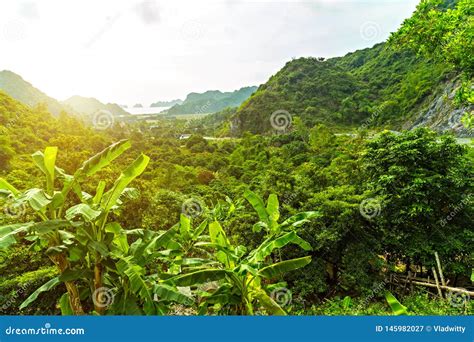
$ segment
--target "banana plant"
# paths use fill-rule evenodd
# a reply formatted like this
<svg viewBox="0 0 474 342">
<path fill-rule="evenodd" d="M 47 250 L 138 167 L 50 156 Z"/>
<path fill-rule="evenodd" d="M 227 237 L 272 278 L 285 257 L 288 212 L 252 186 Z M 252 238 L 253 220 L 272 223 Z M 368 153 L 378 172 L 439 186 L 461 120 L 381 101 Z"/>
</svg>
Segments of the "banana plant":
<svg viewBox="0 0 474 342">
<path fill-rule="evenodd" d="M 285 315 L 285 311 L 268 292 L 269 287 L 267 284 L 288 272 L 305 266 L 312 261 L 310 256 L 267 264 L 265 261 L 274 251 L 291 243 L 298 245 L 308 252 L 312 247 L 305 241 L 298 237 L 294 231 L 283 233 L 278 237 L 265 240 L 259 247 L 249 253 L 244 246 L 233 246 L 228 239 L 224 230 L 218 221 L 213 221 L 209 225 L 210 242 L 197 242 L 196 246 L 207 248 L 214 251 L 212 259 L 215 265 L 211 267 L 207 265 L 187 268 L 186 273 L 164 280 L 165 284 L 175 287 L 188 287 L 193 288 L 195 296 L 199 297 L 199 313 L 204 314 L 210 306 L 220 308 L 232 314 L 239 314 L 254 315 L 257 308 L 263 308 L 268 314 Z"/>
<path fill-rule="evenodd" d="M 386 290 L 385 295 L 386 300 L 390 307 L 394 315 L 404 315 L 408 314 L 408 312 L 407 307 L 400 303 L 396 297 L 390 292 Z"/>
<path fill-rule="evenodd" d="M 192 267 L 208 265 L 208 266 L 212 264 L 212 260 L 209 259 L 210 253 L 206 250 L 199 246 L 199 243 L 207 241 L 209 243 L 209 236 L 203 233 L 207 229 L 208 222 L 207 218 L 194 228 L 193 226 L 192 217 L 182 214 L 180 216 L 180 222 L 172 228 L 177 232 L 172 241 L 166 246 L 168 248 L 158 253 L 162 256 L 160 260 L 167 265 L 166 275 L 175 275 L 180 273 L 188 267 L 192 266 Z"/>
<path fill-rule="evenodd" d="M 156 262 L 162 257 L 162 251 L 172 244 L 178 232 L 178 226 L 173 227 L 167 231 L 137 230 L 125 231 L 115 222 L 113 225 L 109 225 L 107 231 L 116 231 L 110 254 L 114 263 L 108 266 L 109 270 L 105 276 L 104 282 L 109 290 L 113 290 L 114 296 L 114 301 L 107 309 L 107 313 L 114 314 L 142 314 L 153 315 L 166 313 L 171 303 L 177 303 L 190 306 L 194 300 L 177 289 L 158 282 L 162 273 L 161 264 Z M 125 234 L 134 235 L 136 240 L 130 246 L 127 239 L 121 239 Z"/>
<path fill-rule="evenodd" d="M 136 192 L 126 187 L 144 171 L 149 161 L 147 156 L 141 155 L 124 170 L 109 190 L 105 192 L 106 186 L 105 182 L 99 181 L 94 197 L 82 191 L 81 184 L 88 178 L 110 164 L 131 146 L 127 140 L 122 140 L 110 146 L 85 162 L 73 175 L 69 175 L 56 166 L 57 147 L 47 147 L 44 152 L 37 152 L 32 155 L 33 161 L 45 176 L 45 187 L 30 189 L 22 192 L 11 185 L 4 179 L 0 179 L 0 188 L 21 205 L 29 206 L 38 219 L 34 221 L 0 227 L 0 248 L 6 248 L 23 238 L 33 242 L 37 248 L 42 248 L 53 263 L 58 267 L 59 276 L 49 281 L 32 294 L 20 307 L 25 307 L 35 300 L 39 293 L 49 290 L 61 282 L 65 283 L 67 291 L 62 304 L 66 302 L 73 314 L 84 314 L 77 282 L 80 278 L 89 281 L 91 268 L 93 276 L 92 293 L 103 286 L 103 263 L 108 257 L 112 241 L 119 240 L 123 243 L 124 237 L 121 231 L 113 230 L 108 220 L 110 213 L 119 207 L 124 197 Z M 100 314 L 104 311 L 103 307 L 95 305 L 95 311 Z M 71 202 L 77 204 L 67 207 Z M 94 303 L 100 302 L 96 297 Z"/>
<path fill-rule="evenodd" d="M 321 216 L 318 212 L 314 211 L 302 212 L 292 216 L 280 223 L 279 221 L 280 217 L 280 205 L 276 194 L 270 194 L 267 200 L 266 206 L 262 198 L 250 190 L 245 190 L 244 195 L 245 199 L 250 203 L 256 212 L 260 220 L 253 227 L 254 232 L 259 232 L 263 229 L 266 233 L 267 237 L 277 236 L 279 234 L 283 231 L 289 231 L 294 230 L 303 224 L 310 221 L 312 219 Z"/>
</svg>

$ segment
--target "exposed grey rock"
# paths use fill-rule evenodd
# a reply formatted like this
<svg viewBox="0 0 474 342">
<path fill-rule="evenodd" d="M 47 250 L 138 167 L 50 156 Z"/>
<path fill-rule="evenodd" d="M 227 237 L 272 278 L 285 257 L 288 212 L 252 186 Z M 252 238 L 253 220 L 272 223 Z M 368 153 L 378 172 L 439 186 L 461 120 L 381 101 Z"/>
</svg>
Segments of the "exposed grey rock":
<svg viewBox="0 0 474 342">
<path fill-rule="evenodd" d="M 434 130 L 442 132 L 453 132 L 459 137 L 474 137 L 474 131 L 465 127 L 462 123 L 461 119 L 467 111 L 472 111 L 474 106 L 467 106 L 459 108 L 456 108 L 453 101 L 456 93 L 461 83 L 458 77 L 448 81 L 427 101 L 427 105 L 419 114 L 413 122 L 407 123 L 405 129 L 411 129 L 419 127 L 428 127 Z"/>
</svg>

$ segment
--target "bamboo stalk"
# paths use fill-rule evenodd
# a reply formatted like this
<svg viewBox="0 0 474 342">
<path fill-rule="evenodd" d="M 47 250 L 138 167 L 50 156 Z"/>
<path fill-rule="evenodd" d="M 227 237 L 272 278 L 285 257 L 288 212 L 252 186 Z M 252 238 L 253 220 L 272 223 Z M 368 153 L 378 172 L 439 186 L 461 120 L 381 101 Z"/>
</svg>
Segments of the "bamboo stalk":
<svg viewBox="0 0 474 342">
<path fill-rule="evenodd" d="M 446 286 L 446 283 L 444 278 L 440 261 L 438 253 L 435 250 L 435 257 L 438 269 L 438 270 L 442 285 L 445 286 Z"/>
<path fill-rule="evenodd" d="M 411 275 L 410 278 L 410 282 L 413 281 L 417 281 L 426 283 L 430 283 L 435 285 L 435 282 L 428 277 L 429 278 L 414 277 L 416 276 Z M 403 281 L 406 281 L 404 280 L 406 279 L 402 278 Z M 399 278 L 397 277 L 396 277 L 397 279 Z"/>
<path fill-rule="evenodd" d="M 412 281 L 413 284 L 416 285 L 434 288 L 436 288 L 439 286 L 439 288 L 453 292 L 464 293 L 470 296 L 474 296 L 474 291 L 469 291 L 465 289 L 447 286 L 446 286 L 438 285 L 438 286 L 432 283 L 429 283 L 417 281 Z M 405 282 L 405 279 L 400 279 L 400 281 Z"/>
<path fill-rule="evenodd" d="M 442 298 L 443 298 L 442 290 L 441 290 L 438 279 L 438 276 L 434 267 L 433 266 L 432 270 L 434 277 L 437 289 L 438 289 L 438 293 L 441 299 Z"/>
</svg>

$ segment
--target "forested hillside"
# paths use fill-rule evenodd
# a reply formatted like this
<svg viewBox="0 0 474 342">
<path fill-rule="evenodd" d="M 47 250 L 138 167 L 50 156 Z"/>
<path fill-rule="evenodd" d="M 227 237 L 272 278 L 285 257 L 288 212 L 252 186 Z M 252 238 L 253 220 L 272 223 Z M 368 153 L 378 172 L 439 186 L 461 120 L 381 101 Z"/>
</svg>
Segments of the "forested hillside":
<svg viewBox="0 0 474 342">
<path fill-rule="evenodd" d="M 317 58 L 301 58 L 288 62 L 283 69 L 269 79 L 267 83 L 259 87 L 256 93 L 239 108 L 236 118 L 240 124 L 240 131 L 249 131 L 255 133 L 264 133 L 272 129 L 269 118 L 272 113 L 278 110 L 285 110 L 294 116 L 300 117 L 306 125 L 311 126 L 318 123 L 345 126 L 355 126 L 370 120 L 372 126 L 383 126 L 400 129 L 406 121 L 413 121 L 426 105 L 426 101 L 446 82 L 453 82 L 458 75 L 442 64 L 418 56 L 414 53 L 406 50 L 400 52 L 391 50 L 386 44 L 379 44 L 371 48 L 358 51 L 342 57 L 322 61 Z"/>
<path fill-rule="evenodd" d="M 61 111 L 67 111 L 71 113 L 75 112 L 70 107 L 64 106 L 56 100 L 50 97 L 26 81 L 20 76 L 8 70 L 4 70 L 0 72 L 0 90 L 8 94 L 15 99 L 29 106 L 33 107 L 39 104 L 45 104 L 50 112 L 55 115 L 59 115 Z"/>
<path fill-rule="evenodd" d="M 472 102 L 458 100 L 460 94 L 467 86 L 460 86 L 472 78 L 473 51 L 472 34 L 474 30 L 472 22 L 472 5 L 467 1 L 461 1 L 461 6 L 455 10 L 449 9 L 455 2 L 444 3 L 436 0 L 446 18 L 437 18 L 443 25 L 433 26 L 433 18 L 420 17 L 412 31 L 407 31 L 417 18 L 416 14 L 398 33 L 392 36 L 390 43 L 382 43 L 370 48 L 353 52 L 341 57 L 325 60 L 321 58 L 301 58 L 290 61 L 255 92 L 239 109 L 233 120 L 238 132 L 267 133 L 273 129 L 269 119 L 272 113 L 280 110 L 301 118 L 306 125 L 311 126 L 321 123 L 342 127 L 366 126 L 391 128 L 396 130 L 412 128 L 417 125 L 427 126 L 442 131 L 454 131 L 462 135 L 473 135 L 461 125 L 462 114 L 472 110 Z M 429 40 L 438 36 L 446 40 L 441 51 L 430 53 Z M 424 2 L 417 13 L 430 10 L 429 2 Z M 415 45 L 411 39 L 422 32 Z M 419 28 L 423 24 L 430 28 Z"/>
</svg>

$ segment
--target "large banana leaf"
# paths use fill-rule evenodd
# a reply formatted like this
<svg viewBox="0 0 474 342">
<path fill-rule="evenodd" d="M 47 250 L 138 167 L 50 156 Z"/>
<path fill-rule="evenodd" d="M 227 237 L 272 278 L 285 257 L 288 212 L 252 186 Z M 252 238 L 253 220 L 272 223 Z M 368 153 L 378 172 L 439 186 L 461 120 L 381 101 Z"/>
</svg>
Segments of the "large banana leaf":
<svg viewBox="0 0 474 342">
<path fill-rule="evenodd" d="M 253 295 L 269 314 L 276 315 L 286 315 L 286 312 L 269 296 L 262 290 L 258 290 L 260 291 L 256 291 Z"/>
<path fill-rule="evenodd" d="M 177 289 L 169 285 L 165 284 L 155 284 L 154 289 L 154 300 L 159 301 L 175 302 L 181 304 L 190 306 L 194 304 L 194 299 L 185 294 L 181 292 Z"/>
<path fill-rule="evenodd" d="M 150 255 L 154 252 L 161 247 L 166 247 L 177 232 L 177 226 L 174 226 L 167 231 L 155 236 L 149 240 L 144 241 L 137 244 L 136 243 L 132 244 L 131 250 L 136 259 L 143 259 L 144 256 Z"/>
<path fill-rule="evenodd" d="M 244 191 L 244 196 L 258 214 L 260 220 L 264 222 L 268 222 L 269 221 L 267 212 L 263 201 L 262 198 L 253 192 L 249 190 Z"/>
<path fill-rule="evenodd" d="M 126 231 L 122 229 L 122 228 L 119 223 L 115 222 L 111 222 L 106 225 L 105 230 L 106 232 L 111 233 L 114 235 L 113 241 L 115 245 L 119 248 L 121 253 L 126 254 L 128 253 L 129 249 L 128 239 L 127 238 Z"/>
<path fill-rule="evenodd" d="M 215 249 L 227 256 L 231 259 L 234 260 L 239 260 L 240 258 L 239 254 L 238 253 L 237 255 L 235 250 L 230 250 L 231 246 L 227 247 L 222 247 L 221 245 L 204 241 L 200 242 L 198 242 L 194 244 L 194 246 L 199 248 L 201 247 L 205 247 Z M 218 259 L 221 263 L 225 263 L 225 262 Z M 237 251 L 240 252 L 240 251 L 241 250 Z"/>
<path fill-rule="evenodd" d="M 61 220 L 57 219 L 59 220 L 53 220 L 38 222 L 33 224 L 29 227 L 29 231 L 38 234 L 42 235 L 43 234 L 47 234 L 53 231 L 56 231 L 60 229 L 70 227 L 71 225 L 70 221 L 65 220 Z"/>
<path fill-rule="evenodd" d="M 167 283 L 173 284 L 177 286 L 189 286 L 220 280 L 226 277 L 227 271 L 220 269 L 206 269 L 191 273 L 177 276 L 166 280 L 166 284 Z"/>
<path fill-rule="evenodd" d="M 279 219 L 280 215 L 278 198 L 276 194 L 270 194 L 267 201 L 267 205 L 266 210 L 268 214 L 272 221 L 277 222 Z"/>
<path fill-rule="evenodd" d="M 306 257 L 298 258 L 279 262 L 263 268 L 259 270 L 258 274 L 265 278 L 276 278 L 281 276 L 290 271 L 295 270 L 301 268 L 305 266 L 311 262 L 311 256 Z"/>
<path fill-rule="evenodd" d="M 242 301 L 241 294 L 236 287 L 229 283 L 224 283 L 211 293 L 209 292 L 201 292 L 200 295 L 204 300 L 206 304 L 219 304 L 223 306 L 228 305 L 239 305 Z M 204 312 L 198 314 L 206 314 Z"/>
<path fill-rule="evenodd" d="M 180 226 L 179 224 L 180 229 L 180 233 L 184 239 L 188 239 L 190 235 L 191 224 L 190 219 L 189 217 L 183 214 L 181 214 L 180 217 Z"/>
<path fill-rule="evenodd" d="M 149 162 L 150 158 L 142 154 L 142 155 L 135 160 L 119 177 L 114 184 L 113 188 L 104 195 L 103 200 L 103 207 L 106 212 L 110 211 L 110 210 L 117 202 L 125 188 L 137 177 L 143 173 Z"/>
<path fill-rule="evenodd" d="M 210 238 L 212 243 L 219 245 L 223 247 L 227 247 L 229 246 L 229 242 L 227 238 L 226 234 L 222 227 L 218 221 L 214 221 L 209 224 L 209 232 Z"/>
<path fill-rule="evenodd" d="M 201 235 L 204 231 L 207 226 L 208 222 L 209 221 L 205 220 L 194 230 L 193 235 L 193 237 L 196 239 L 201 236 Z"/>
<path fill-rule="evenodd" d="M 59 277 L 55 277 L 50 280 L 37 289 L 21 304 L 19 308 L 20 310 L 25 308 L 34 301 L 36 300 L 40 293 L 47 291 L 48 291 L 60 283 Z"/>
<path fill-rule="evenodd" d="M 95 221 L 100 215 L 102 211 L 97 211 L 93 209 L 88 205 L 84 203 L 82 203 L 68 209 L 66 212 L 66 217 L 68 220 L 72 220 L 78 216 L 80 216 L 89 222 Z"/>
<path fill-rule="evenodd" d="M 107 166 L 124 152 L 132 146 L 128 140 L 121 140 L 111 145 L 82 164 L 81 168 L 76 171 L 75 177 L 80 176 L 90 176 L 94 174 L 103 168 Z"/>
<path fill-rule="evenodd" d="M 295 227 L 297 227 L 304 223 L 308 222 L 312 218 L 321 216 L 322 215 L 318 212 L 314 211 L 310 211 L 306 212 L 302 212 L 297 214 L 290 217 L 281 224 L 282 227 L 290 226 Z"/>
<path fill-rule="evenodd" d="M 210 238 L 212 243 L 224 248 L 228 248 L 230 244 L 224 231 L 222 227 L 218 221 L 214 221 L 209 224 L 209 232 Z M 224 250 L 220 250 L 216 252 L 216 258 L 228 268 L 234 267 L 230 260 L 228 255 Z"/>
<path fill-rule="evenodd" d="M 18 224 L 14 224 L 0 227 L 0 249 L 5 249 L 9 247 L 17 242 L 17 240 L 16 236 L 21 233 L 27 232 L 33 223 L 22 223 Z"/>
<path fill-rule="evenodd" d="M 106 183 L 106 182 L 101 180 L 98 184 L 96 189 L 96 193 L 92 201 L 94 205 L 98 205 L 99 204 L 101 200 L 105 189 Z"/>
<path fill-rule="evenodd" d="M 273 250 L 281 248 L 291 243 L 296 244 L 306 251 L 312 250 L 311 245 L 307 242 L 301 238 L 293 231 L 291 231 L 277 238 L 270 238 L 266 240 L 256 249 L 251 253 L 249 260 L 251 263 L 255 263 L 259 262 L 264 261 L 267 256 L 271 255 Z"/>
<path fill-rule="evenodd" d="M 63 192 L 55 191 L 53 193 L 53 197 L 52 195 L 51 200 L 50 208 L 55 209 L 59 208 L 62 206 L 63 206 L 65 198 L 64 197 L 62 193 Z"/>
<path fill-rule="evenodd" d="M 404 315 L 408 313 L 407 308 L 399 302 L 393 294 L 387 291 L 385 294 L 385 297 L 392 310 L 395 315 Z"/>
<path fill-rule="evenodd" d="M 80 188 L 77 182 L 84 178 L 92 175 L 99 171 L 103 168 L 107 166 L 131 146 L 130 142 L 127 140 L 121 140 L 111 145 L 86 161 L 82 165 L 75 173 L 73 177 L 66 175 L 62 193 L 65 198 L 72 188 L 81 199 L 82 197 Z"/>
<path fill-rule="evenodd" d="M 21 196 L 20 200 L 25 201 L 27 201 L 30 205 L 35 211 L 43 211 L 52 201 L 42 189 L 33 188 L 25 192 L 23 196 Z"/>
<path fill-rule="evenodd" d="M 55 165 L 58 148 L 56 147 L 46 147 L 44 153 L 38 151 L 32 155 L 33 160 L 40 170 L 45 174 L 47 182 L 47 190 L 49 194 L 52 194 L 54 184 L 55 172 Z"/>
</svg>

